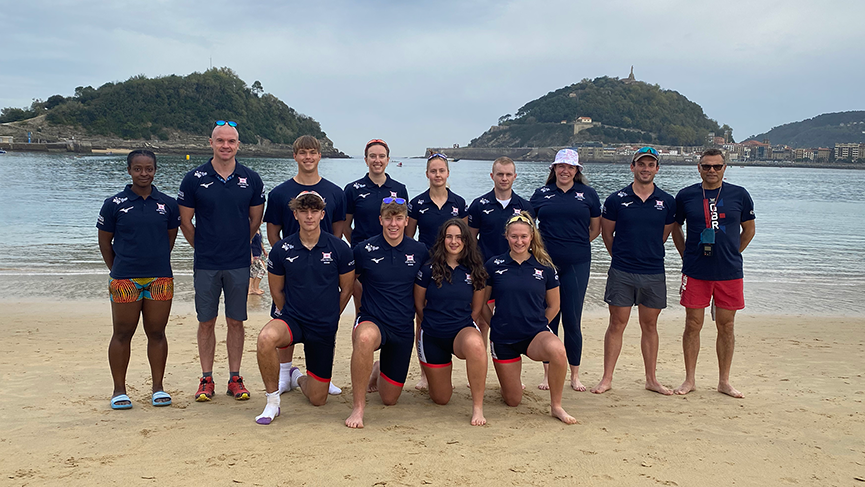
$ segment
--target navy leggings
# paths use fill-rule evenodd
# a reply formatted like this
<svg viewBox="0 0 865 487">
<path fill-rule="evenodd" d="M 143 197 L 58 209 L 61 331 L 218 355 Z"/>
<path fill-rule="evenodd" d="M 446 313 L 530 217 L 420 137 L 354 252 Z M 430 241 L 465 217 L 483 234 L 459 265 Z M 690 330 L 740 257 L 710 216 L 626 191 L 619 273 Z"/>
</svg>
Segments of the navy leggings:
<svg viewBox="0 0 865 487">
<path fill-rule="evenodd" d="M 549 325 L 554 334 L 558 335 L 559 321 L 563 321 L 564 340 L 568 361 L 571 366 L 579 366 L 581 362 L 582 346 L 581 318 L 585 296 L 587 288 L 590 269 L 590 260 L 585 263 L 557 265 L 560 284 L 560 298 L 561 304 L 560 313 L 551 321 Z"/>
</svg>

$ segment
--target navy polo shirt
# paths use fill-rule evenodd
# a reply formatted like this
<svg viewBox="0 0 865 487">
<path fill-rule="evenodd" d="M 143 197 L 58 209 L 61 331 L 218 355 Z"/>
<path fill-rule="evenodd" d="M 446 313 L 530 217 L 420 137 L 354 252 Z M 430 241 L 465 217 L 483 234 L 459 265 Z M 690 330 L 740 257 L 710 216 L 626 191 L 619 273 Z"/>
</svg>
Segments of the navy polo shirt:
<svg viewBox="0 0 865 487">
<path fill-rule="evenodd" d="M 485 267 L 489 275 L 486 285 L 492 287 L 491 298 L 496 300 L 495 310 L 490 325 L 490 340 L 497 343 L 513 343 L 532 338 L 539 333 L 548 329 L 548 322 L 545 315 L 546 307 L 546 291 L 560 286 L 558 276 L 554 269 L 540 264 L 533 255 L 521 264 L 516 263 L 508 252 L 487 260 Z"/>
<path fill-rule="evenodd" d="M 421 326 L 425 333 L 438 338 L 454 338 L 462 328 L 472 325 L 472 301 L 474 290 L 470 270 L 461 264 L 451 270 L 451 283 L 443 278 L 440 288 L 433 279 L 431 265 L 428 263 L 423 265 L 417 275 L 415 283 L 426 290 L 426 304 L 423 311 L 423 319 Z"/>
<path fill-rule="evenodd" d="M 342 189 L 323 177 L 319 182 L 313 185 L 303 185 L 292 179 L 287 180 L 274 188 L 268 195 L 268 202 L 263 218 L 265 222 L 282 226 L 281 234 L 283 238 L 299 231 L 299 225 L 289 206 L 290 201 L 303 191 L 315 191 L 325 199 L 325 215 L 320 224 L 322 230 L 333 235 L 333 222 L 344 221 L 346 213 L 345 208 L 345 197 Z"/>
<path fill-rule="evenodd" d="M 440 210 L 430 198 L 428 190 L 414 198 L 409 202 L 408 213 L 409 217 L 416 220 L 419 234 L 418 241 L 422 242 L 428 249 L 433 246 L 441 225 L 451 218 L 463 218 L 467 215 L 465 199 L 447 189 L 448 198 Z"/>
<path fill-rule="evenodd" d="M 274 275 L 285 276 L 284 292 L 285 302 L 282 313 L 312 327 L 322 335 L 336 333 L 338 326 L 340 293 L 339 276 L 354 270 L 354 260 L 351 250 L 344 241 L 322 230 L 317 244 L 311 249 L 307 249 L 301 242 L 299 233 L 295 233 L 277 242 L 268 257 L 268 271 Z"/>
<path fill-rule="evenodd" d="M 160 192 L 153 185 L 149 197 L 145 199 L 131 191 L 131 185 L 127 185 L 123 191 L 105 200 L 99 214 L 96 227 L 106 232 L 113 233 L 112 247 L 116 256 L 109 276 L 115 279 L 173 277 L 170 262 L 171 247 L 167 231 L 178 228 L 180 224 L 179 208 L 175 199 Z"/>
<path fill-rule="evenodd" d="M 412 336 L 414 332 L 413 322 L 414 312 L 413 289 L 416 274 L 428 257 L 426 246 L 405 235 L 399 245 L 393 248 L 381 234 L 358 244 L 354 249 L 355 264 L 358 277 L 363 286 L 363 292 L 361 300 L 360 313 L 372 315 L 391 331 L 401 336 Z"/>
<path fill-rule="evenodd" d="M 507 220 L 523 211 L 527 211 L 534 217 L 534 210 L 531 204 L 514 192 L 512 192 L 510 201 L 505 208 L 497 201 L 494 190 L 472 201 L 468 211 L 468 226 L 479 230 L 479 247 L 485 260 L 491 257 L 509 251 L 509 246 L 504 235 L 504 230 Z"/>
<path fill-rule="evenodd" d="M 681 225 L 686 223 L 686 241 L 683 259 L 682 273 L 689 277 L 702 280 L 730 280 L 743 278 L 743 259 L 739 251 L 741 223 L 755 219 L 753 199 L 743 187 L 724 182 L 720 189 L 705 190 L 705 200 L 701 182 L 684 188 L 676 196 L 676 221 Z M 712 257 L 705 257 L 699 244 L 702 231 L 707 227 L 707 219 L 715 232 L 715 243 Z"/>
<path fill-rule="evenodd" d="M 397 197 L 409 200 L 406 186 L 392 179 L 386 174 L 386 179 L 382 186 L 376 185 L 369 177 L 368 172 L 364 177 L 345 186 L 344 192 L 346 201 L 346 213 L 353 215 L 354 227 L 351 232 L 352 247 L 369 238 L 382 233 L 382 228 L 379 218 L 382 200 L 387 197 Z"/>
<path fill-rule="evenodd" d="M 612 268 L 626 272 L 640 274 L 664 274 L 664 248 L 663 235 L 664 227 L 675 222 L 676 204 L 674 197 L 660 189 L 655 184 L 653 193 L 643 202 L 639 196 L 635 195 L 631 184 L 621 190 L 613 193 L 607 198 L 602 209 L 602 217 L 616 223 L 612 251 Z"/>
<path fill-rule="evenodd" d="M 222 270 L 242 268 L 250 265 L 250 231 L 249 208 L 264 204 L 265 198 L 264 185 L 259 174 L 236 161 L 234 172 L 225 180 L 214 169 L 211 160 L 186 174 L 181 183 L 177 199 L 178 205 L 195 209 L 194 267 L 199 269 Z"/>
<path fill-rule="evenodd" d="M 588 262 L 591 258 L 589 235 L 590 218 L 599 217 L 601 213 L 599 197 L 594 189 L 581 183 L 576 183 L 565 193 L 554 182 L 537 189 L 530 200 L 539 221 L 539 229 L 547 250 L 557 265 L 567 265 Z"/>
</svg>

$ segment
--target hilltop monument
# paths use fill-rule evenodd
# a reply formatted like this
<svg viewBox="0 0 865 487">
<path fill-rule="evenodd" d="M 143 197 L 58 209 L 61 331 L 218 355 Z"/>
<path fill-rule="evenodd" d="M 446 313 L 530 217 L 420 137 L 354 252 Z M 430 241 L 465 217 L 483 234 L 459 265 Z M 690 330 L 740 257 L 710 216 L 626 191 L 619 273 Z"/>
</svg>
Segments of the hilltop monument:
<svg viewBox="0 0 865 487">
<path fill-rule="evenodd" d="M 621 80 L 625 84 L 632 84 L 637 82 L 634 75 L 634 68 L 632 64 L 630 71 L 630 73 L 627 79 Z"/>
</svg>

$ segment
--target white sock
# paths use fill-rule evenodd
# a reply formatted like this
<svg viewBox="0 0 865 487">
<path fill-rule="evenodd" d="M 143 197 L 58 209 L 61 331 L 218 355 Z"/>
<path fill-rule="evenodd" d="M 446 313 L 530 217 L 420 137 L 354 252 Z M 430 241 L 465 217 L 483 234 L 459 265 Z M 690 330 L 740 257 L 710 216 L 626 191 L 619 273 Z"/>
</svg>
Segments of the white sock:
<svg viewBox="0 0 865 487">
<path fill-rule="evenodd" d="M 329 388 L 328 393 L 331 395 L 337 395 L 341 394 L 342 390 L 331 382 L 329 385 Z"/>
<path fill-rule="evenodd" d="M 279 391 L 271 393 L 266 393 L 267 403 L 262 414 L 255 418 L 256 422 L 260 424 L 268 424 L 276 417 L 280 415 L 280 396 Z"/>
<path fill-rule="evenodd" d="M 292 362 L 285 363 L 281 363 L 280 368 L 278 388 L 277 392 L 281 394 L 290 390 L 290 371 L 292 367 Z"/>
<path fill-rule="evenodd" d="M 303 374 L 300 372 L 298 368 L 294 368 L 290 374 L 290 390 L 293 390 L 299 387 L 298 380 Z"/>
</svg>

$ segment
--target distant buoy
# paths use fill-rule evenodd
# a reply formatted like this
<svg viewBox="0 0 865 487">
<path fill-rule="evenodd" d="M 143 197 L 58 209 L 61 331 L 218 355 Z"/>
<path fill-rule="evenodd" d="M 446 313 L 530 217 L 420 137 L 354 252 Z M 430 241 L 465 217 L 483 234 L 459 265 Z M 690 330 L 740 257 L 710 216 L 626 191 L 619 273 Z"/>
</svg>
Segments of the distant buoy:
<svg viewBox="0 0 865 487">
<path fill-rule="evenodd" d="M 190 160 L 190 157 L 187 153 L 186 158 L 186 160 Z"/>
</svg>

